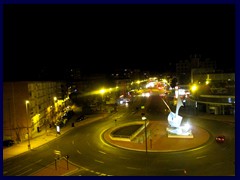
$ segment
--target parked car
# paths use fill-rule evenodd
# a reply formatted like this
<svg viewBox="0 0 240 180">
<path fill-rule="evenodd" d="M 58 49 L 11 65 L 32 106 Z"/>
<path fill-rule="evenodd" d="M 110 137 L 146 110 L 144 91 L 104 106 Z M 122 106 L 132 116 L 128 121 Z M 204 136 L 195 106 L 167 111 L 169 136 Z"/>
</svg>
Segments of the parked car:
<svg viewBox="0 0 240 180">
<path fill-rule="evenodd" d="M 76 119 L 77 123 L 79 121 L 81 121 L 85 119 L 85 115 L 81 114 L 83 115 L 78 116 Z"/>
<path fill-rule="evenodd" d="M 68 110 L 70 111 L 65 112 L 63 116 L 61 118 L 63 119 L 68 118 L 66 119 L 70 120 L 74 114 L 74 111 L 72 110 Z"/>
<path fill-rule="evenodd" d="M 4 140 L 3 142 L 3 146 L 8 147 L 12 146 L 14 143 L 14 141 L 12 140 Z"/>
<path fill-rule="evenodd" d="M 223 143 L 225 140 L 225 136 L 221 135 L 219 136 L 218 136 L 214 139 L 219 143 Z"/>
</svg>

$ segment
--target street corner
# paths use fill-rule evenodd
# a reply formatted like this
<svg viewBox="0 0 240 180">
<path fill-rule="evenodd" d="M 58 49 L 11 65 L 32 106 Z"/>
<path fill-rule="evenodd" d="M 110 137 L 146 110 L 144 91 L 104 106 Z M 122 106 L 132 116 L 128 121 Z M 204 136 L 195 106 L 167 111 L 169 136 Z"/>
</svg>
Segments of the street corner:
<svg viewBox="0 0 240 180">
<path fill-rule="evenodd" d="M 33 176 L 67 176 L 76 171 L 80 168 L 70 162 L 68 159 L 64 158 L 59 158 L 61 159 L 57 159 L 53 160 L 53 162 L 47 166 L 32 174 L 30 175 Z"/>
</svg>

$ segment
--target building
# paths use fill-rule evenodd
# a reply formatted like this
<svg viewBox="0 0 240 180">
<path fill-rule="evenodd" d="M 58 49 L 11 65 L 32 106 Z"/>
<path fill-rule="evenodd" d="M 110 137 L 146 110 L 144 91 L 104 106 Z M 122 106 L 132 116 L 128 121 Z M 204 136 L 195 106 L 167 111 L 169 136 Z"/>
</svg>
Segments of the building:
<svg viewBox="0 0 240 180">
<path fill-rule="evenodd" d="M 207 58 L 203 60 L 201 55 L 199 54 L 193 54 L 195 55 L 190 55 L 189 59 L 179 61 L 176 65 L 176 75 L 178 78 L 179 85 L 180 84 L 186 84 L 191 83 L 189 82 L 193 80 L 189 78 L 194 75 L 194 73 L 198 71 L 199 74 L 199 72 L 204 73 L 213 72 L 216 68 L 216 62 Z"/>
<path fill-rule="evenodd" d="M 52 82 L 30 81 L 20 81 L 18 82 L 3 82 L 3 137 L 5 139 L 12 139 L 16 141 L 20 141 L 29 137 L 35 136 L 38 132 L 48 126 L 55 121 L 60 112 L 69 104 L 68 98 L 65 92 L 65 84 L 62 82 Z"/>
<path fill-rule="evenodd" d="M 192 98 L 198 105 L 198 107 L 205 111 L 209 113 L 216 114 L 235 114 L 235 73 L 209 73 L 204 74 L 200 73 L 196 74 L 192 77 L 192 81 L 197 83 L 191 85 L 195 86 L 195 84 L 198 88 L 195 92 L 191 91 L 192 97 Z"/>
</svg>

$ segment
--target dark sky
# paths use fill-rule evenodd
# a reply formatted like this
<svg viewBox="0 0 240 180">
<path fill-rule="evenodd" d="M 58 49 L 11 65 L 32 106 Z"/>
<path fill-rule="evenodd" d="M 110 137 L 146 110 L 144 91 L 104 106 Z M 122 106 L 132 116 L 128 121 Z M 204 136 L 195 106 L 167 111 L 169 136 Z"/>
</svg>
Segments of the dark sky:
<svg viewBox="0 0 240 180">
<path fill-rule="evenodd" d="M 4 5 L 4 80 L 8 79 L 21 78 L 21 74 L 26 74 L 26 71 L 33 76 L 44 67 L 55 73 L 60 73 L 60 70 L 70 66 L 79 67 L 85 72 L 110 72 L 114 69 L 127 67 L 132 68 L 139 68 L 145 70 L 151 70 L 160 72 L 168 70 L 170 64 L 186 59 L 195 51 L 201 53 L 203 58 L 209 58 L 217 61 L 219 68 L 226 67 L 233 67 L 235 62 L 235 18 L 234 5 L 155 5 L 78 5 Z M 219 63 L 222 61 L 226 63 Z"/>
</svg>

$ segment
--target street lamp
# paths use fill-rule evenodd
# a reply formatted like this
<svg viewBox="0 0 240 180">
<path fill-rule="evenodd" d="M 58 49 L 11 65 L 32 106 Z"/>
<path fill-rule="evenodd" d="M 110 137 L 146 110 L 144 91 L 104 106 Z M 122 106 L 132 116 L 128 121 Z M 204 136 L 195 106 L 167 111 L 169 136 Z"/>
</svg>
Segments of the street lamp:
<svg viewBox="0 0 240 180">
<path fill-rule="evenodd" d="M 106 91 L 105 89 L 102 89 L 99 91 L 102 97 L 102 102 L 103 100 L 103 96 Z"/>
<path fill-rule="evenodd" d="M 143 119 L 145 123 L 145 146 L 146 150 L 145 148 L 146 155 L 145 159 L 146 167 L 147 167 L 148 163 L 147 158 L 147 127 L 146 123 L 147 119 L 144 112 L 141 113 L 142 117 L 142 121 Z M 140 107 L 143 109 L 144 109 L 144 106 Z M 147 169 L 147 168 L 144 169 L 148 170 Z"/>
<path fill-rule="evenodd" d="M 55 112 L 59 113 L 58 112 L 58 106 L 57 101 L 58 103 L 57 98 L 57 97 L 52 98 L 54 99 L 54 108 Z"/>
<path fill-rule="evenodd" d="M 102 89 L 98 92 L 100 93 L 102 98 L 102 103 L 101 101 L 102 107 L 101 107 L 103 111 L 104 108 L 103 107 L 104 103 L 103 96 L 106 91 L 105 89 Z"/>
<path fill-rule="evenodd" d="M 145 140 L 146 154 L 147 152 L 147 129 L 146 124 L 147 118 L 145 117 L 145 113 L 141 113 L 142 117 L 142 120 L 146 121 L 145 122 Z"/>
<path fill-rule="evenodd" d="M 26 100 L 26 112 L 27 122 L 27 126 L 28 140 L 28 148 L 30 151 L 31 147 L 30 140 L 29 127 L 29 121 L 28 123 L 29 119 L 28 106 L 29 102 L 30 101 Z"/>
</svg>

